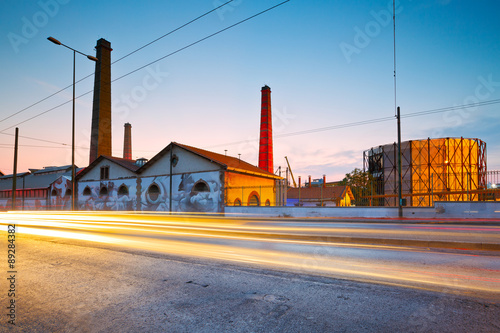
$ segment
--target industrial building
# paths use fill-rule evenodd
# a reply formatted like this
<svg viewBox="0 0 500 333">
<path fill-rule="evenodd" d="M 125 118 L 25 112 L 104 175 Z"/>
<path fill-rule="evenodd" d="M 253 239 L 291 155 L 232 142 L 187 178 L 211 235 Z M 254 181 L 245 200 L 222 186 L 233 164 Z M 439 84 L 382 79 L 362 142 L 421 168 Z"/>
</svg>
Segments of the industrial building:
<svg viewBox="0 0 500 333">
<path fill-rule="evenodd" d="M 282 204 L 283 198 L 279 195 L 285 191 L 279 190 L 282 186 L 282 178 L 236 158 L 173 142 L 148 161 L 141 159 L 136 161 L 102 155 L 78 175 L 78 209 L 83 210 L 116 210 L 194 212 L 223 212 L 226 205 L 264 205 L 271 206 Z"/>
<path fill-rule="evenodd" d="M 401 143 L 401 187 L 404 206 L 432 206 L 435 201 L 475 201 L 484 200 L 483 194 L 487 186 L 486 171 L 486 143 L 478 139 L 462 138 L 443 138 L 407 141 Z M 363 152 L 364 168 L 373 178 L 373 182 L 364 195 L 375 206 L 398 206 L 398 153 L 397 144 L 395 143 L 369 149 Z"/>
<path fill-rule="evenodd" d="M 225 206 L 247 205 L 252 206 L 270 206 L 281 205 L 286 202 L 286 185 L 281 177 L 274 175 L 273 169 L 272 122 L 270 89 L 267 85 L 262 88 L 259 163 L 258 167 L 237 158 L 174 142 L 171 143 L 149 161 L 145 159 L 132 160 L 131 124 L 124 124 L 124 140 L 123 159 L 100 153 L 94 160 L 95 154 L 90 156 L 91 164 L 76 177 L 77 185 L 77 209 L 88 210 L 202 212 L 223 212 Z M 108 129 L 101 127 L 97 128 L 103 113 L 107 123 L 110 119 L 110 114 L 97 110 L 94 102 L 93 130 L 99 135 L 109 136 Z M 96 82 L 95 89 L 104 89 Z M 111 93 L 105 89 L 100 96 Z M 110 150 L 106 144 L 101 147 Z"/>
<path fill-rule="evenodd" d="M 89 166 L 76 175 L 76 209 L 91 210 L 168 211 L 199 212 L 223 212 L 226 205 L 272 206 L 284 204 L 286 200 L 286 184 L 281 177 L 274 175 L 273 165 L 271 91 L 268 85 L 262 86 L 259 160 L 258 167 L 240 159 L 173 142 L 166 147 L 149 161 L 145 159 L 132 160 L 132 125 L 125 123 L 123 158 L 112 157 L 111 113 L 111 43 L 102 38 L 97 41 L 93 107 L 92 112 Z M 48 168 L 38 171 L 17 175 L 18 184 L 23 184 L 15 204 L 18 209 L 71 209 L 71 166 L 56 168 Z M 13 176 L 0 177 L 0 209 L 10 209 L 13 183 Z"/>
<path fill-rule="evenodd" d="M 335 185 L 337 186 L 325 186 L 321 185 L 319 186 L 310 186 L 291 188 L 288 190 L 287 197 L 287 206 L 322 207 L 347 207 L 351 206 L 354 200 L 354 196 L 349 186 Z"/>
<path fill-rule="evenodd" d="M 42 169 L 32 169 L 28 172 L 20 173 L 16 175 L 16 209 L 21 210 L 47 210 L 51 209 L 56 210 L 69 210 L 71 207 L 71 200 L 72 196 L 71 189 L 71 165 L 57 167 L 46 167 Z M 0 176 L 0 210 L 10 210 L 12 206 L 12 199 L 13 175 Z M 77 172 L 81 170 L 77 168 Z"/>
</svg>

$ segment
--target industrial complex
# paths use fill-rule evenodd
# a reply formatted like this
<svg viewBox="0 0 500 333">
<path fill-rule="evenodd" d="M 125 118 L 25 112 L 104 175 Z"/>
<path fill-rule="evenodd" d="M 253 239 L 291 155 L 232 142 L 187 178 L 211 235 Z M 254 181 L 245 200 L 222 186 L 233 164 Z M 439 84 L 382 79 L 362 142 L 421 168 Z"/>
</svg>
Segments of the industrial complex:
<svg viewBox="0 0 500 333">
<path fill-rule="evenodd" d="M 363 152 L 363 174 L 367 178 L 363 183 L 351 184 L 344 182 L 327 183 L 325 177 L 305 184 L 296 184 L 290 166 L 286 172 L 292 176 L 293 186 L 274 171 L 271 96 L 271 88 L 266 85 L 261 89 L 261 109 L 258 166 L 238 158 L 220 154 L 175 142 L 171 142 L 151 159 L 132 159 L 132 124 L 124 123 L 123 157 L 112 157 L 111 108 L 111 42 L 99 38 L 96 47 L 96 59 L 89 165 L 83 169 L 73 166 L 47 167 L 13 175 L 0 175 L 0 209 L 43 210 L 68 210 L 72 208 L 80 210 L 207 212 L 225 212 L 225 207 L 244 206 L 290 206 L 303 207 L 398 206 L 398 190 L 401 185 L 403 207 L 429 207 L 438 201 L 496 201 L 499 197 L 495 188 L 498 180 L 488 180 L 488 175 L 498 178 L 498 171 L 488 174 L 486 162 L 486 143 L 478 139 L 462 138 L 439 138 L 407 141 L 401 144 L 401 179 L 399 181 L 397 143 L 374 147 Z"/>
</svg>

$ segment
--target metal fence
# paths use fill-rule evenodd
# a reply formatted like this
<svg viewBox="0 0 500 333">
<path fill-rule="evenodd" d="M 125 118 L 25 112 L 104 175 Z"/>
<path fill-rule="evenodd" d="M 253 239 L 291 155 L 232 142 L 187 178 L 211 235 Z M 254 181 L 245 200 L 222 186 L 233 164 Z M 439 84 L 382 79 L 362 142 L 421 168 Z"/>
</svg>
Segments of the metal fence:
<svg viewBox="0 0 500 333">
<path fill-rule="evenodd" d="M 411 177 L 402 180 L 401 186 L 402 190 L 403 206 L 428 207 L 433 206 L 436 201 L 496 201 L 500 200 L 500 171 L 489 171 L 484 173 L 458 173 L 454 172 L 442 173 L 432 173 L 424 183 L 421 177 Z M 355 206 L 397 206 L 398 202 L 398 182 L 395 180 L 384 180 L 376 177 L 365 186 L 350 186 L 356 201 Z"/>
</svg>

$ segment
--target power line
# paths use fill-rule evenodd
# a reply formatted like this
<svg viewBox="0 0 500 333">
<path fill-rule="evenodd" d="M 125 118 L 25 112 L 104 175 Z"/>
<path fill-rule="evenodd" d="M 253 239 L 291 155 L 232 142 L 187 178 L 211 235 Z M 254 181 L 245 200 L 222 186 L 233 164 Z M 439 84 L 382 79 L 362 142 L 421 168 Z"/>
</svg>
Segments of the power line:
<svg viewBox="0 0 500 333">
<path fill-rule="evenodd" d="M 383 117 L 374 119 L 355 122 L 343 124 L 317 128 L 295 132 L 287 133 L 279 135 L 275 135 L 274 138 L 282 138 L 306 134 L 310 134 L 325 131 L 340 129 L 376 123 L 395 120 L 393 116 L 389 117 Z M 455 106 L 429 110 L 416 112 L 407 114 L 400 117 L 407 118 L 421 116 L 445 112 L 449 111 L 460 110 L 466 108 L 477 107 L 491 105 L 500 103 L 500 99 Z M 214 148 L 224 146 L 229 146 L 239 144 L 247 143 L 250 141 L 258 140 L 258 138 L 255 139 L 245 140 L 223 144 L 220 144 L 208 147 L 209 148 Z"/>
<path fill-rule="evenodd" d="M 245 22 L 265 13 L 282 5 L 290 1 L 291 0 L 286 0 L 274 6 L 268 8 L 260 12 L 229 26 L 196 41 L 175 51 L 170 53 L 151 62 L 127 73 L 119 77 L 112 80 L 111 82 L 114 82 L 132 74 L 138 71 L 155 63 L 173 55 L 197 44 L 221 33 L 237 26 Z M 0 133 L 24 123 L 56 109 L 70 102 L 70 100 L 34 116 L 26 120 L 11 126 L 7 128 L 0 131 Z M 75 98 L 76 99 L 93 92 L 93 89 Z"/>
<path fill-rule="evenodd" d="M 51 146 L 33 145 L 18 145 L 19 147 L 38 148 L 42 148 L 61 149 L 69 149 L 72 147 L 68 146 L 63 147 Z M 0 144 L 0 149 L 2 148 L 6 148 L 11 149 L 15 146 L 12 144 Z"/>
<path fill-rule="evenodd" d="M 375 123 L 393 120 L 393 117 L 382 117 L 373 119 L 343 124 L 324 127 L 317 128 L 295 132 L 276 135 L 275 138 L 281 138 L 306 134 L 310 134 L 319 132 L 352 127 Z M 496 104 L 500 103 L 500 99 L 491 100 L 475 103 L 454 106 L 421 111 L 406 114 L 401 118 L 407 118 L 428 115 L 450 111 L 459 110 L 466 108 L 478 107 Z M 19 136 L 22 138 L 56 144 L 60 145 L 69 146 L 68 144 L 30 137 L 24 136 Z M 222 146 L 227 146 L 246 143 L 253 140 L 242 140 L 240 141 L 210 146 L 209 148 L 214 148 Z M 1 134 L 13 136 L 15 134 L 4 133 L 0 133 Z M 75 147 L 81 149 L 88 149 L 88 147 Z M 152 151 L 140 150 L 139 151 L 150 152 Z"/>
<path fill-rule="evenodd" d="M 221 33 L 237 26 L 245 22 L 263 14 L 284 4 L 291 0 L 287 0 L 260 12 L 236 23 L 211 34 L 192 43 L 155 60 L 132 71 L 121 76 L 113 80 L 112 82 L 118 80 L 136 72 L 155 63 L 182 51 L 210 38 L 215 36 Z"/>
<path fill-rule="evenodd" d="M 34 119 L 39 117 L 62 106 L 71 102 L 72 102 L 72 100 L 68 100 L 68 101 L 62 103 L 52 108 L 40 113 L 33 116 L 25 120 L 6 128 L 1 131 L 0 130 L 0 134 L 5 134 L 7 133 L 2 133 L 10 129 Z M 76 97 L 74 98 L 77 99 L 78 99 L 84 96 L 93 92 L 93 90 L 91 90 L 87 92 Z"/>
<path fill-rule="evenodd" d="M 144 45 L 131 52 L 111 63 L 112 65 L 141 50 L 165 37 L 181 29 L 211 13 L 221 8 L 234 1 L 235 0 L 230 0 L 211 10 L 182 25 L 179 27 Z M 31 108 L 52 97 L 73 86 L 73 84 L 70 84 L 54 93 L 24 108 L 0 120 L 0 123 L 13 117 Z M 94 72 L 74 82 L 76 84 L 94 75 Z M 65 103 L 56 107 L 56 108 L 65 104 Z M 9 129 L 13 127 L 7 128 Z M 31 120 L 32 118 L 28 119 Z"/>
<path fill-rule="evenodd" d="M 277 138 L 281 138 L 300 135 L 313 133 L 332 130 L 345 128 L 358 126 L 387 121 L 395 119 L 391 116 L 392 117 L 386 117 L 368 120 L 355 122 L 351 123 L 337 125 L 307 130 L 297 132 L 289 133 L 274 136 Z"/>
<path fill-rule="evenodd" d="M 47 140 L 42 139 L 19 135 L 20 139 L 21 138 L 38 141 L 40 142 L 44 142 L 58 145 L 70 147 L 70 144 L 69 144 Z M 11 136 L 15 136 L 14 134 L 6 133 L 1 133 L 0 131 L 0 134 Z M 75 146 L 75 148 L 88 149 L 88 147 Z M 1 145 L 5 145 L 7 144 L 3 144 Z M 11 146 L 13 146 L 12 144 Z"/>
<path fill-rule="evenodd" d="M 459 105 L 454 106 L 435 109 L 425 111 L 421 111 L 407 114 L 400 116 L 403 118 L 413 117 L 417 116 L 424 115 L 439 113 L 448 111 L 452 111 L 471 108 L 473 107 L 477 107 L 491 105 L 500 103 L 500 99 L 496 99 L 494 100 L 484 101 L 482 102 Z"/>
<path fill-rule="evenodd" d="M 209 14 L 221 8 L 234 1 L 235 0 L 231 0 L 205 13 L 177 28 L 146 44 L 133 51 L 122 57 L 118 59 L 111 64 L 113 64 L 131 55 L 148 46 L 169 35 L 179 30 Z"/>
<path fill-rule="evenodd" d="M 324 127 L 317 128 L 295 132 L 276 135 L 275 138 L 281 138 L 299 135 L 308 134 L 325 131 L 346 128 L 381 122 L 389 121 L 395 119 L 392 117 L 382 117 L 373 119 L 349 123 Z M 407 118 L 428 115 L 468 108 L 486 106 L 500 103 L 500 99 L 498 99 L 480 102 L 434 109 L 409 113 L 400 117 Z M 223 146 L 227 146 L 246 143 L 254 140 L 242 140 L 240 141 L 210 146 L 207 148 L 214 148 Z M 60 145 L 69 146 L 68 144 L 30 137 L 20 136 L 22 138 L 56 144 Z M 0 134 L 14 136 L 14 134 L 4 133 L 0 132 Z M 88 149 L 88 147 L 75 147 L 81 149 Z M 150 152 L 152 151 L 138 150 L 144 152 Z M 84 96 L 82 94 L 78 97 Z M 62 103 L 64 104 L 69 103 L 68 102 Z"/>
</svg>

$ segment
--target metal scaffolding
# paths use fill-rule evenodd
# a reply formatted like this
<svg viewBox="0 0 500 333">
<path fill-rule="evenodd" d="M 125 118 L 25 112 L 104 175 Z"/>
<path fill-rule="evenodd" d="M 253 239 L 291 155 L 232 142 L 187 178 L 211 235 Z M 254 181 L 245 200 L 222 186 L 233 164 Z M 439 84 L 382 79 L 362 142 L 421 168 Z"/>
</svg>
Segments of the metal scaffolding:
<svg viewBox="0 0 500 333">
<path fill-rule="evenodd" d="M 435 201 L 477 201 L 484 200 L 483 191 L 487 189 L 486 150 L 486 143 L 478 139 L 462 138 L 444 138 L 409 141 L 401 143 L 402 187 L 404 206 L 432 206 Z M 397 206 L 398 183 L 397 178 L 397 145 L 395 143 L 374 148 L 364 151 L 364 171 L 368 172 L 373 176 L 375 189 L 370 192 L 372 205 L 385 206 Z"/>
</svg>

